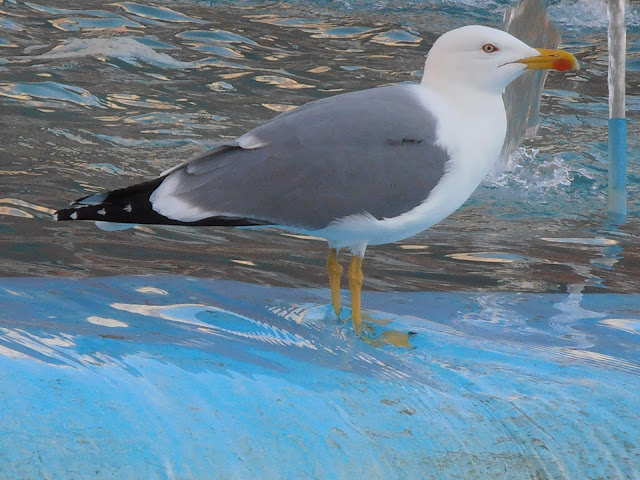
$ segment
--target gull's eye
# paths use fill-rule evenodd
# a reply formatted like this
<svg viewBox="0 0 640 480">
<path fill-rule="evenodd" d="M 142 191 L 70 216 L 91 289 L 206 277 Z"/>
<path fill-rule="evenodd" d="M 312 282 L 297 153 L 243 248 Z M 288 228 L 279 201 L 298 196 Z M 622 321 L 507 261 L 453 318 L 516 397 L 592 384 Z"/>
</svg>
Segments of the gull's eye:
<svg viewBox="0 0 640 480">
<path fill-rule="evenodd" d="M 489 43 L 490 44 L 487 44 L 483 45 L 482 50 L 486 53 L 494 53 L 498 51 L 499 50 L 497 46 L 494 45 Z"/>
</svg>

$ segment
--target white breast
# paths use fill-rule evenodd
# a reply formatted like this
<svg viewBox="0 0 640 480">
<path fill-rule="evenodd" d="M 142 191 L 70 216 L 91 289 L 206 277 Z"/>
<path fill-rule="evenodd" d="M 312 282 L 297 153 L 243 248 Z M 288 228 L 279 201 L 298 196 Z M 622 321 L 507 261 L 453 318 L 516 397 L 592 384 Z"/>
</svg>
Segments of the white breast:
<svg viewBox="0 0 640 480">
<path fill-rule="evenodd" d="M 369 215 L 355 215 L 341 219 L 323 230 L 314 232 L 316 236 L 326 237 L 333 248 L 349 247 L 355 253 L 363 252 L 367 244 L 374 245 L 397 241 L 413 236 L 440 221 L 458 209 L 476 189 L 497 159 L 503 144 L 506 131 L 506 116 L 501 95 L 479 95 L 471 91 L 467 96 L 459 94 L 449 102 L 424 87 L 415 88 L 416 99 L 438 117 L 438 144 L 449 152 L 450 158 L 444 175 L 425 201 L 411 210 L 396 217 L 379 220 Z"/>
</svg>

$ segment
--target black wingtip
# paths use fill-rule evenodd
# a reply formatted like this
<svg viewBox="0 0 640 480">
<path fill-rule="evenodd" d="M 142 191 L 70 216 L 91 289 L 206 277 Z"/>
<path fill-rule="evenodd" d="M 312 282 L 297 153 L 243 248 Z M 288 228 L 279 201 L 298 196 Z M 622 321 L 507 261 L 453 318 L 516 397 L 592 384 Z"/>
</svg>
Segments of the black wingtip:
<svg viewBox="0 0 640 480">
<path fill-rule="evenodd" d="M 272 222 L 257 219 L 240 217 L 214 216 L 191 222 L 180 221 L 163 216 L 154 210 L 149 198 L 165 177 L 160 177 L 151 181 L 112 191 L 103 192 L 85 197 L 74 202 L 71 207 L 58 210 L 53 215 L 54 221 L 68 221 L 83 220 L 129 224 L 181 225 L 196 226 L 222 226 L 239 227 L 272 225 Z"/>
</svg>

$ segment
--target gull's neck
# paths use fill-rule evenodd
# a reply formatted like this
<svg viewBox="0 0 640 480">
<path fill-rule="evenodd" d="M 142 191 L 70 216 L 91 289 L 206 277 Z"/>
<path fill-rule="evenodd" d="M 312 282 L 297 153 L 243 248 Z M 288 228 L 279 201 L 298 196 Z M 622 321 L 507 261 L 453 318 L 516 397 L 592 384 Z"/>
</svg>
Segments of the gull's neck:
<svg viewBox="0 0 640 480">
<path fill-rule="evenodd" d="M 484 90 L 465 83 L 452 81 L 441 75 L 431 75 L 426 70 L 420 85 L 435 93 L 447 103 L 448 105 L 456 110 L 466 118 L 483 117 L 495 115 L 499 114 L 502 115 L 504 111 L 504 103 L 502 97 L 502 91 L 498 91 Z"/>
<path fill-rule="evenodd" d="M 493 165 L 497 159 L 503 145 L 506 132 L 506 114 L 503 99 L 500 93 L 483 90 L 458 83 L 444 83 L 440 76 L 435 81 L 426 74 L 421 84 L 425 91 L 439 99 L 431 105 L 440 112 L 440 123 L 439 136 L 452 151 L 452 154 L 472 159 L 473 174 L 482 177 Z"/>
</svg>

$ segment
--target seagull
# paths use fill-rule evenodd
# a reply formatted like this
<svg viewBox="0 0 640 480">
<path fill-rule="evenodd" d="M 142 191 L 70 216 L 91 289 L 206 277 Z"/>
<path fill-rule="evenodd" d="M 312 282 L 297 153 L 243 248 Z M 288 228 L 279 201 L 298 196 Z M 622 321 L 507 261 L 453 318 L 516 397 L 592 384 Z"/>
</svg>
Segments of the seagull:
<svg viewBox="0 0 640 480">
<path fill-rule="evenodd" d="M 527 70 L 540 69 L 568 70 L 579 68 L 575 56 L 562 50 L 535 49 L 503 31 L 473 24 L 447 32 L 437 39 L 427 55 L 421 84 L 399 84 L 340 94 L 311 102 L 284 113 L 233 140 L 222 140 L 207 152 L 165 171 L 154 180 L 88 196 L 55 213 L 54 220 L 86 220 L 137 224 L 204 225 L 242 227 L 272 226 L 291 232 L 325 238 L 329 248 L 327 267 L 333 310 L 340 316 L 340 282 L 343 270 L 337 259 L 338 250 L 347 248 L 351 255 L 348 275 L 351 298 L 351 318 L 356 332 L 361 330 L 362 261 L 367 247 L 399 241 L 420 233 L 454 212 L 468 199 L 497 160 L 505 138 L 507 123 L 502 94 L 507 85 Z"/>
</svg>

